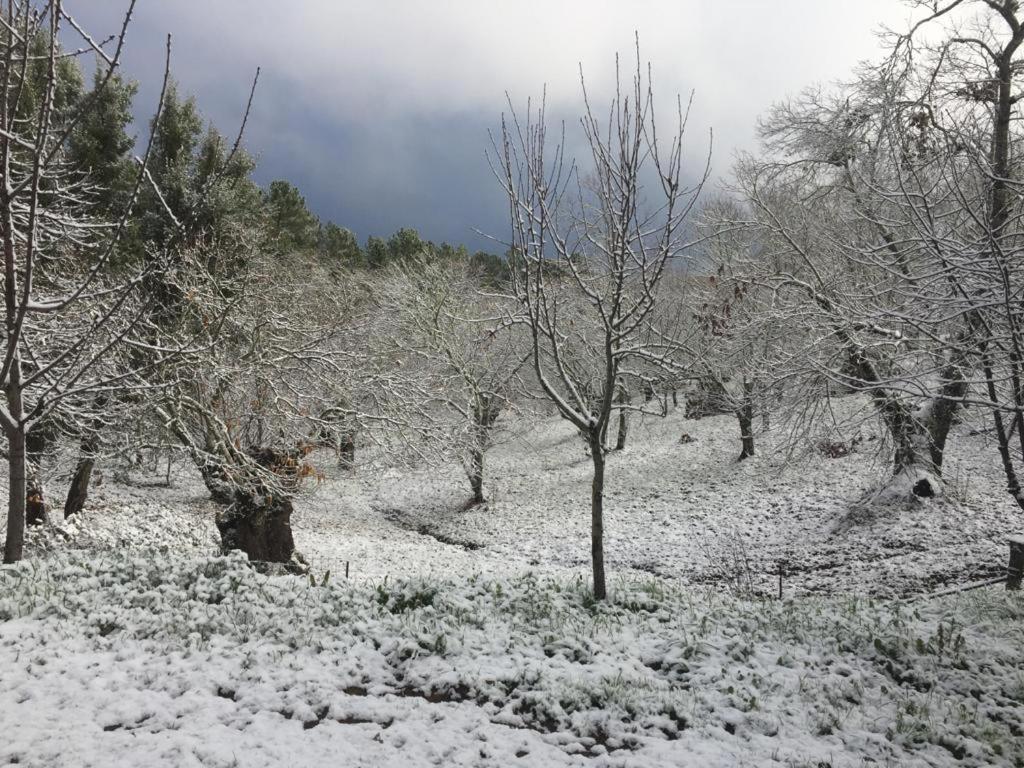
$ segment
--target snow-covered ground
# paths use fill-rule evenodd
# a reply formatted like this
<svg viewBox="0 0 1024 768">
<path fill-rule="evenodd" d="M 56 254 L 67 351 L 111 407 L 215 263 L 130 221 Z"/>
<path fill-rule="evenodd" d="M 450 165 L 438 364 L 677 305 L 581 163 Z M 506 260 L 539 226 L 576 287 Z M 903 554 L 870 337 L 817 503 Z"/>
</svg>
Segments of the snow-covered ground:
<svg viewBox="0 0 1024 768">
<path fill-rule="evenodd" d="M 900 594 L 988 577 L 1005 565 L 1007 521 L 1024 521 L 1005 491 L 995 451 L 978 437 L 957 436 L 945 465 L 953 499 L 928 500 L 903 508 L 862 508 L 855 504 L 887 474 L 868 440 L 851 456 L 831 460 L 815 454 L 803 461 L 758 458 L 738 464 L 737 422 L 729 415 L 688 421 L 679 409 L 666 418 L 650 417 L 634 426 L 627 450 L 609 456 L 606 492 L 606 559 L 613 574 L 652 574 L 693 584 L 732 578 L 748 569 L 758 588 L 776 590 L 779 559 L 788 561 L 785 589 L 800 592 L 862 592 Z M 476 570 L 499 574 L 534 569 L 585 572 L 589 564 L 589 506 L 591 465 L 574 430 L 554 417 L 510 443 L 495 447 L 488 459 L 490 504 L 463 510 L 469 492 L 460 467 L 426 468 L 416 472 L 356 473 L 335 480 L 309 501 L 298 521 L 298 545 L 316 561 L 334 569 L 346 559 L 357 576 L 420 575 L 426 568 L 445 576 Z M 431 533 L 445 540 L 481 547 L 472 551 L 428 540 Z M 320 532 L 338 525 L 340 537 L 323 539 Z M 685 432 L 694 442 L 679 444 Z"/>
<path fill-rule="evenodd" d="M 230 559 L 217 559 L 213 506 L 195 474 L 180 465 L 167 488 L 143 472 L 118 483 L 109 468 L 79 519 L 30 532 L 26 565 L 0 570 L 0 722 L 19 724 L 0 747 L 0 759 L 34 765 L 664 765 L 701 766 L 1022 765 L 1024 604 L 994 588 L 934 600 L 921 594 L 999 575 L 1006 564 L 1006 534 L 1024 529 L 1020 513 L 1007 499 L 992 448 L 965 430 L 954 438 L 946 464 L 949 498 L 881 508 L 856 503 L 884 476 L 869 431 L 852 456 L 784 462 L 771 435 L 761 438 L 761 457 L 737 464 L 736 422 L 728 416 L 686 421 L 679 410 L 633 423 L 628 449 L 609 458 L 606 500 L 606 553 L 616 605 L 596 608 L 587 600 L 590 464 L 574 431 L 555 418 L 543 419 L 492 450 L 487 459 L 488 504 L 466 509 L 468 486 L 459 466 L 383 469 L 367 449 L 354 470 L 339 469 L 328 453 L 314 457 L 326 478 L 296 499 L 295 537 L 320 587 L 298 578 L 262 578 Z M 785 560 L 784 601 L 762 599 L 777 593 L 779 560 Z M 54 467 L 49 488 L 54 496 L 68 467 Z"/>
<path fill-rule="evenodd" d="M 707 768 L 735 766 L 1015 766 L 1024 761 L 1021 657 L 1024 601 L 995 589 L 909 606 L 844 597 L 746 601 L 705 590 L 677 590 L 656 579 L 617 585 L 611 605 L 592 604 L 581 581 L 529 576 L 499 579 L 420 580 L 372 585 L 341 580 L 314 586 L 301 578 L 259 576 L 240 557 L 210 558 L 121 553 L 115 556 L 61 556 L 0 571 L 0 717 L 6 726 L 0 756 L 7 764 L 67 766 L 689 766 Z"/>
<path fill-rule="evenodd" d="M 610 573 L 628 576 L 651 574 L 682 583 L 749 581 L 762 592 L 776 592 L 779 561 L 784 560 L 786 593 L 866 593 L 896 596 L 998 576 L 1006 561 L 1006 534 L 1024 529 L 1024 519 L 1006 494 L 995 451 L 980 437 L 960 433 L 952 440 L 945 470 L 951 497 L 899 507 L 865 507 L 856 503 L 886 475 L 872 440 L 864 440 L 853 455 L 832 460 L 815 453 L 801 460 L 783 461 L 770 436 L 761 439 L 762 456 L 737 464 L 736 422 L 729 415 L 687 421 L 679 408 L 666 418 L 648 417 L 633 425 L 627 449 L 609 456 L 606 497 L 606 556 Z M 496 447 L 487 456 L 487 504 L 465 509 L 470 490 L 458 464 L 406 469 L 383 468 L 374 463 L 372 450 L 354 471 L 340 469 L 329 451 L 314 457 L 326 480 L 308 486 L 296 500 L 296 544 L 318 572 L 343 573 L 347 562 L 351 578 L 375 580 L 411 576 L 511 575 L 531 571 L 564 575 L 585 574 L 589 566 L 589 504 L 591 465 L 573 429 L 552 416 Z M 215 510 L 197 476 L 181 465 L 168 488 L 159 486 L 163 474 L 138 478 L 133 486 L 107 478 L 95 491 L 81 519 L 48 531 L 30 532 L 29 553 L 59 548 L 166 545 L 180 551 L 210 552 L 216 549 Z M 678 442 L 685 432 L 694 442 Z"/>
</svg>

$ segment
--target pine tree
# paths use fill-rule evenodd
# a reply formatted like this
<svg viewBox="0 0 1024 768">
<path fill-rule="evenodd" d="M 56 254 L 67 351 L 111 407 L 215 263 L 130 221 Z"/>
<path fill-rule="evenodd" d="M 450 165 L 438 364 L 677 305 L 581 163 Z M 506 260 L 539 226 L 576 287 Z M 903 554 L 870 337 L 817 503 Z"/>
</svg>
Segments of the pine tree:
<svg viewBox="0 0 1024 768">
<path fill-rule="evenodd" d="M 364 262 L 364 255 L 354 234 L 348 229 L 340 227 L 332 222 L 328 222 L 320 228 L 319 235 L 318 249 L 322 257 L 330 268 L 363 266 Z"/>
<path fill-rule="evenodd" d="M 311 250 L 317 247 L 319 228 L 319 221 L 307 208 L 305 200 L 296 187 L 284 180 L 274 180 L 264 194 L 264 206 L 266 213 L 267 236 L 266 241 L 267 247 L 280 254 Z"/>
<path fill-rule="evenodd" d="M 92 106 L 77 124 L 69 140 L 68 154 L 70 160 L 80 173 L 89 177 L 91 184 L 102 191 L 94 202 L 99 217 L 107 219 L 115 212 L 122 211 L 128 200 L 134 181 L 135 170 L 130 156 L 135 140 L 127 131 L 132 119 L 132 103 L 137 91 L 137 84 L 114 74 L 103 88 L 104 73 L 98 67 L 94 74 L 92 89 L 80 98 L 92 101 Z"/>
<path fill-rule="evenodd" d="M 193 160 L 202 132 L 203 121 L 193 98 L 182 99 L 178 92 L 177 84 L 172 81 L 168 87 L 159 121 L 153 126 L 154 136 L 150 166 L 150 171 L 162 194 L 167 206 L 179 222 L 188 214 L 190 206 L 190 190 L 194 188 L 192 181 Z M 158 246 L 164 246 L 174 231 L 175 224 L 154 192 L 147 187 L 140 203 L 140 220 L 143 239 Z"/>
</svg>

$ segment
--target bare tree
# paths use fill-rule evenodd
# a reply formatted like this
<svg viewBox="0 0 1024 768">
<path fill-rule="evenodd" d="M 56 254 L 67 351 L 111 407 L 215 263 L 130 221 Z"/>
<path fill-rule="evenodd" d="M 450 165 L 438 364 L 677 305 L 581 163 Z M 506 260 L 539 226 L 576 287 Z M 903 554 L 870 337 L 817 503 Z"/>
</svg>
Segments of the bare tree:
<svg viewBox="0 0 1024 768">
<path fill-rule="evenodd" d="M 347 290 L 308 254 L 290 254 L 284 266 L 278 258 L 253 251 L 230 279 L 210 272 L 208 253 L 193 258 L 185 271 L 191 277 L 186 300 L 178 302 L 172 315 L 164 318 L 159 332 L 173 336 L 198 333 L 200 328 L 208 332 L 208 345 L 179 357 L 161 371 L 164 383 L 153 406 L 161 426 L 173 434 L 197 467 L 213 499 L 223 507 L 216 520 L 224 550 L 241 549 L 254 561 L 279 563 L 301 571 L 306 565 L 295 549 L 291 528 L 293 500 L 304 478 L 320 475 L 308 458 L 322 429 L 332 426 L 340 390 L 350 385 L 351 359 L 340 336 L 351 318 Z"/>
<path fill-rule="evenodd" d="M 581 75 L 585 105 L 581 123 L 593 161 L 592 176 L 582 183 L 575 165 L 564 156 L 564 141 L 549 148 L 544 104 L 521 120 L 513 110 L 495 143 L 495 172 L 508 198 L 511 230 L 511 295 L 518 310 L 509 320 L 528 329 L 534 372 L 540 387 L 562 416 L 578 430 L 588 446 L 593 466 L 591 502 L 591 550 L 595 599 L 607 598 L 603 544 L 606 435 L 620 383 L 643 374 L 643 368 L 673 365 L 671 338 L 653 325 L 660 284 L 672 260 L 681 254 L 684 223 L 707 177 L 707 169 L 692 187 L 683 182 L 682 144 L 687 114 L 679 103 L 676 126 L 667 144 L 659 139 L 649 72 L 645 77 L 638 54 L 636 71 L 624 91 L 616 66 L 616 90 L 607 122 L 603 124 L 591 107 Z M 659 202 L 645 212 L 643 198 L 654 194 Z"/>
<path fill-rule="evenodd" d="M 960 0 L 934 4 L 915 1 L 909 4 L 926 12 L 909 32 L 896 38 L 888 64 L 910 83 L 904 109 L 915 116 L 919 143 L 931 152 L 956 159 L 945 164 L 942 183 L 935 186 L 956 200 L 960 213 L 956 237 L 937 242 L 934 247 L 951 273 L 951 301 L 963 315 L 965 328 L 956 342 L 980 374 L 972 385 L 991 418 L 1008 490 L 1019 506 L 1024 509 L 1020 473 L 1024 468 L 1024 314 L 1021 309 L 1022 283 L 1021 178 L 1020 163 L 1014 154 L 1022 139 L 1015 110 L 1022 97 L 1019 79 L 1024 41 L 1024 15 L 1017 0 Z M 930 218 L 925 218 L 919 230 L 930 235 Z M 921 200 L 934 207 L 935 189 Z M 941 25 L 938 36 L 929 34 Z"/>
<path fill-rule="evenodd" d="M 703 407 L 734 413 L 737 419 L 741 446 L 738 460 L 742 461 L 755 455 L 755 408 L 767 409 L 766 392 L 770 386 L 772 353 L 785 343 L 772 311 L 772 293 L 746 276 L 748 266 L 761 258 L 750 230 L 734 223 L 744 218 L 744 213 L 734 200 L 722 196 L 704 206 L 699 227 L 703 235 L 701 255 L 697 260 L 704 272 L 690 275 L 695 333 L 689 347 L 692 368 L 699 373 L 698 383 L 705 398 L 711 402 Z"/>
<path fill-rule="evenodd" d="M 807 397 L 818 401 L 833 386 L 865 393 L 893 444 L 893 476 L 889 489 L 925 496 L 941 493 L 941 474 L 947 440 L 963 406 L 974 403 L 990 412 L 1009 489 L 1019 503 L 1021 494 L 1010 441 L 1021 413 L 1019 274 L 1020 233 L 1012 111 L 1016 98 L 1017 51 L 1024 39 L 1017 3 L 1000 0 L 955 0 L 945 3 L 910 2 L 926 14 L 906 34 L 891 36 L 890 53 L 880 64 L 863 68 L 853 82 L 833 93 L 811 88 L 799 99 L 778 106 L 762 126 L 767 155 L 740 165 L 740 184 L 752 211 L 769 267 L 759 272 L 780 299 L 776 309 L 809 331 L 804 354 L 792 357 L 790 374 L 808 386 Z M 942 20 L 948 24 L 937 39 L 922 32 Z"/>
<path fill-rule="evenodd" d="M 6 3 L 0 15 L 0 160 L 4 182 L 0 191 L 0 233 L 3 249 L 4 351 L 0 374 L 4 395 L 0 418 L 8 442 L 9 492 L 5 562 L 22 558 L 27 494 L 26 455 L 31 434 L 59 409 L 63 420 L 85 424 L 91 419 L 86 403 L 95 403 L 104 393 L 136 386 L 135 372 L 108 365 L 114 353 L 132 338 L 144 313 L 139 288 L 147 273 L 161 269 L 160 261 L 152 259 L 140 273 L 120 278 L 109 269 L 111 257 L 123 236 L 146 169 L 150 149 L 139 160 L 139 174 L 124 209 L 115 221 L 100 221 L 92 215 L 91 201 L 105 192 L 67 160 L 68 141 L 77 124 L 90 113 L 117 70 L 134 2 L 129 5 L 120 29 L 105 45 L 98 44 L 68 13 L 60 0 L 38 5 L 27 1 Z M 67 54 L 59 44 L 64 34 L 84 42 L 78 53 L 94 53 L 101 69 L 91 96 L 78 103 L 63 103 L 59 97 L 68 81 Z"/>
<path fill-rule="evenodd" d="M 440 416 L 427 432 L 442 433 L 449 442 L 444 448 L 453 449 L 463 464 L 472 492 L 471 504 L 484 504 L 485 453 L 494 443 L 496 422 L 511 405 L 518 386 L 519 373 L 527 359 L 521 339 L 510 330 L 499 327 L 506 312 L 501 299 L 487 294 L 470 264 L 460 260 L 443 262 L 427 253 L 392 268 L 376 288 L 382 308 L 395 322 L 388 342 L 407 363 L 413 357 L 424 380 L 418 391 L 432 392 L 435 400 L 454 420 Z"/>
<path fill-rule="evenodd" d="M 932 246 L 933 240 L 919 228 L 917 202 L 934 181 L 941 161 L 929 156 L 913 158 L 906 151 L 909 127 L 895 97 L 903 83 L 871 70 L 846 91 L 831 95 L 810 89 L 799 100 L 778 106 L 763 126 L 767 156 L 741 164 L 738 176 L 752 213 L 758 247 L 757 262 L 751 261 L 749 277 L 774 291 L 774 312 L 807 342 L 788 362 L 791 380 L 804 386 L 803 399 L 820 405 L 819 415 L 831 416 L 828 397 L 833 388 L 864 392 L 891 440 L 893 474 L 885 489 L 886 496 L 930 496 L 941 493 L 941 474 L 946 440 L 967 390 L 966 361 L 954 342 L 961 322 L 942 301 L 952 275 Z M 952 231 L 956 205 L 941 195 L 932 211 L 941 233 Z"/>
</svg>

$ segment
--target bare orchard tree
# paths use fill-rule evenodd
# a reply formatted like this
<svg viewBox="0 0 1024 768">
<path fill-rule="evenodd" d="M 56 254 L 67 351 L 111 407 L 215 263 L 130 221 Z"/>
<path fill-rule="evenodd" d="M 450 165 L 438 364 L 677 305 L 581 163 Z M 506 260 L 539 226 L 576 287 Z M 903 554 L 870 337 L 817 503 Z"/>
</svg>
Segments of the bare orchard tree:
<svg viewBox="0 0 1024 768">
<path fill-rule="evenodd" d="M 925 13 L 908 34 L 891 37 L 889 55 L 878 65 L 863 68 L 854 81 L 835 92 L 808 90 L 800 99 L 778 106 L 763 126 L 767 155 L 740 167 L 741 184 L 754 213 L 763 247 L 774 258 L 771 282 L 790 321 L 809 330 L 800 379 L 823 394 L 827 385 L 862 392 L 884 426 L 893 448 L 893 477 L 887 490 L 898 495 L 930 496 L 942 492 L 941 474 L 948 440 L 964 405 L 975 404 L 990 412 L 1009 491 L 1023 504 L 1015 457 L 1024 456 L 1024 440 L 1013 450 L 1013 433 L 1024 420 L 1021 358 L 1019 169 L 1011 151 L 1020 141 L 1012 114 L 1020 95 L 1017 83 L 1024 23 L 1018 4 L 1009 0 L 951 0 L 945 3 L 911 2 Z"/>
<path fill-rule="evenodd" d="M 739 461 L 755 456 L 755 411 L 762 410 L 762 425 L 768 404 L 768 392 L 772 384 L 774 364 L 787 346 L 788 327 L 779 323 L 773 309 L 774 293 L 747 275 L 750 263 L 762 263 L 765 256 L 750 229 L 735 223 L 744 219 L 745 213 L 735 200 L 721 196 L 704 206 L 700 216 L 701 250 L 696 260 L 700 271 L 690 275 L 692 315 L 696 330 L 688 344 L 692 369 L 699 374 L 700 387 L 716 407 L 735 414 L 739 426 L 740 448 Z"/>
<path fill-rule="evenodd" d="M 0 418 L 8 444 L 9 490 L 5 562 L 22 558 L 26 515 L 26 449 L 33 431 L 60 410 L 60 420 L 83 426 L 91 420 L 86 403 L 94 403 L 106 393 L 135 386 L 135 373 L 109 365 L 112 353 L 135 335 L 143 304 L 138 289 L 146 274 L 160 269 L 159 261 L 152 261 L 138 274 L 121 277 L 109 270 L 111 258 L 124 234 L 150 153 L 140 159 L 140 172 L 118 219 L 104 222 L 91 215 L 93 199 L 107 192 L 68 160 L 68 140 L 77 125 L 91 113 L 116 72 L 134 2 L 130 4 L 119 32 L 101 46 L 75 22 L 59 0 L 40 4 L 26 1 L 5 3 L 0 14 L 0 160 L 4 184 L 0 185 L 0 237 L 3 249 L 4 336 L 0 380 L 5 393 Z M 73 74 L 60 42 L 65 35 L 83 40 L 84 51 L 95 55 L 100 69 L 92 95 L 78 102 L 62 98 Z"/>
<path fill-rule="evenodd" d="M 1019 78 L 1024 60 L 1024 12 L 1016 0 L 963 0 L 929 4 L 916 0 L 909 4 L 926 14 L 905 34 L 897 38 L 886 66 L 901 75 L 908 84 L 902 103 L 903 111 L 915 120 L 918 151 L 953 158 L 944 164 L 941 179 L 916 198 L 918 238 L 930 237 L 936 256 L 950 273 L 947 311 L 960 313 L 964 327 L 954 340 L 975 371 L 971 387 L 973 397 L 989 414 L 1009 493 L 1023 510 L 1024 495 L 1019 474 L 1024 470 L 1024 312 L 1020 298 L 1024 292 L 1024 235 L 1021 224 L 1021 166 L 1016 154 L 1022 140 L 1018 111 L 1023 94 Z M 960 209 L 954 237 L 935 239 L 933 222 L 938 193 L 948 194 Z"/>
<path fill-rule="evenodd" d="M 318 479 L 319 473 L 308 458 L 314 447 L 314 438 L 328 423 L 323 416 L 337 400 L 337 382 L 349 376 L 351 362 L 338 339 L 349 317 L 344 288 L 331 280 L 325 268 L 308 255 L 291 254 L 284 265 L 279 258 L 255 253 L 237 265 L 233 278 L 212 276 L 207 254 L 195 259 L 185 269 L 193 278 L 186 297 L 175 309 L 175 325 L 165 319 L 160 333 L 174 335 L 209 328 L 208 347 L 176 360 L 162 371 L 165 381 L 154 408 L 162 427 L 174 435 L 195 464 L 214 500 L 223 507 L 216 520 L 224 550 L 242 549 L 252 561 L 280 563 L 299 571 L 306 566 L 294 546 L 291 528 L 293 501 L 305 478 Z"/>
<path fill-rule="evenodd" d="M 529 334 L 533 366 L 538 385 L 564 418 L 578 430 L 588 446 L 593 466 L 591 502 L 591 550 L 595 599 L 607 598 L 603 544 L 606 435 L 620 385 L 652 366 L 671 365 L 671 339 L 654 325 L 660 284 L 672 260 L 681 254 L 684 223 L 699 194 L 708 171 L 691 187 L 684 183 L 682 146 L 687 114 L 679 103 L 676 126 L 666 143 L 659 135 L 649 74 L 643 72 L 638 54 L 636 71 L 624 88 L 616 66 L 616 90 L 606 124 L 592 110 L 582 78 L 585 111 L 580 121 L 594 162 L 587 183 L 582 183 L 575 165 L 564 156 L 565 143 L 549 146 L 543 102 L 535 114 L 528 105 L 524 120 L 513 111 L 495 142 L 495 172 L 508 198 L 511 230 L 511 295 L 517 309 L 509 321 L 524 326 Z M 644 208 L 644 198 L 654 198 L 649 211 Z"/>
<path fill-rule="evenodd" d="M 416 359 L 424 381 L 421 391 L 430 392 L 445 414 L 439 415 L 436 431 L 444 434 L 450 445 L 441 448 L 455 451 L 464 468 L 472 491 L 471 504 L 484 504 L 485 454 L 495 441 L 496 422 L 511 406 L 521 370 L 528 357 L 520 337 L 511 330 L 499 328 L 508 301 L 484 294 L 480 278 L 469 263 L 461 259 L 441 261 L 427 253 L 391 268 L 376 288 L 382 308 L 394 321 L 389 341 L 403 360 Z"/>
<path fill-rule="evenodd" d="M 814 417 L 832 418 L 829 394 L 847 390 L 868 395 L 862 400 L 883 425 L 892 453 L 892 475 L 881 490 L 889 500 L 942 494 L 941 474 L 947 438 L 968 390 L 968 361 L 959 342 L 964 332 L 963 315 L 946 300 L 955 278 L 936 243 L 955 236 L 963 221 L 962 210 L 945 183 L 960 163 L 954 155 L 917 150 L 918 126 L 901 104 L 908 82 L 884 68 L 868 68 L 857 81 L 836 93 L 808 90 L 799 99 L 777 106 L 762 127 L 766 155 L 740 163 L 737 176 L 751 214 L 757 253 L 748 263 L 747 277 L 773 292 L 775 319 L 807 342 L 789 361 L 789 376 Z M 927 213 L 918 206 L 925 200 Z"/>
</svg>

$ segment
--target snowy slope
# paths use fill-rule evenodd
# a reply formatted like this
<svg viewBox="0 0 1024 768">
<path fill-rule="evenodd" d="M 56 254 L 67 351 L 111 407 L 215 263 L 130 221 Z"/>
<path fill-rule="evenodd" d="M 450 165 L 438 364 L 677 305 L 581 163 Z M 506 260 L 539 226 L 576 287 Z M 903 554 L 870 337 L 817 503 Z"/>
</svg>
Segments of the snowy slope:
<svg viewBox="0 0 1024 768">
<path fill-rule="evenodd" d="M 676 410 L 666 418 L 649 417 L 633 428 L 627 450 L 609 455 L 606 497 L 606 556 L 611 574 L 653 574 L 687 583 L 733 581 L 741 571 L 763 591 L 777 590 L 777 560 L 786 559 L 785 589 L 794 592 L 862 592 L 900 594 L 989 577 L 1005 565 L 1005 536 L 1016 520 L 1024 529 L 1024 520 L 1004 491 L 994 451 L 977 437 L 957 435 L 946 463 L 952 498 L 905 506 L 861 509 L 856 503 L 886 475 L 868 440 L 859 453 L 836 460 L 815 454 L 799 462 L 759 457 L 739 464 L 735 420 L 727 416 L 691 421 Z M 590 464 L 573 429 L 553 417 L 513 442 L 496 447 L 488 457 L 490 503 L 464 510 L 469 490 L 459 467 L 338 473 L 304 504 L 296 521 L 298 545 L 322 568 L 338 569 L 348 560 L 354 576 L 523 572 L 527 570 L 586 573 L 589 555 Z M 678 444 L 684 431 L 695 441 Z M 761 441 L 771 454 L 772 439 Z"/>
<path fill-rule="evenodd" d="M 777 591 L 778 560 L 787 560 L 784 588 L 789 592 L 904 594 L 996 576 L 1005 564 L 1005 536 L 1014 527 L 1024 530 L 1024 519 L 1005 493 L 994 450 L 977 437 L 955 434 L 945 467 L 952 498 L 924 501 L 904 508 L 859 508 L 855 503 L 886 474 L 867 439 L 852 456 L 829 460 L 817 454 L 788 464 L 771 450 L 780 440 L 769 436 L 760 439 L 761 457 L 737 464 L 736 423 L 729 415 L 687 421 L 679 408 L 666 418 L 649 417 L 633 425 L 627 450 L 609 455 L 606 500 L 606 557 L 611 575 L 657 575 L 682 583 L 749 581 L 764 593 Z M 554 416 L 490 451 L 487 462 L 489 504 L 464 510 L 470 492 L 458 465 L 400 469 L 381 468 L 369 450 L 354 471 L 341 470 L 328 452 L 315 457 L 327 480 L 318 486 L 309 485 L 296 501 L 296 543 L 318 573 L 343 574 L 346 562 L 354 579 L 431 575 L 450 578 L 471 573 L 516 574 L 529 570 L 566 575 L 585 574 L 588 568 L 590 464 L 574 431 Z M 169 489 L 106 481 L 91 499 L 82 520 L 31 536 L 29 550 L 164 545 L 183 552 L 212 552 L 215 548 L 214 509 L 197 477 L 182 465 Z M 678 444 L 684 431 L 694 442 Z"/>
</svg>

